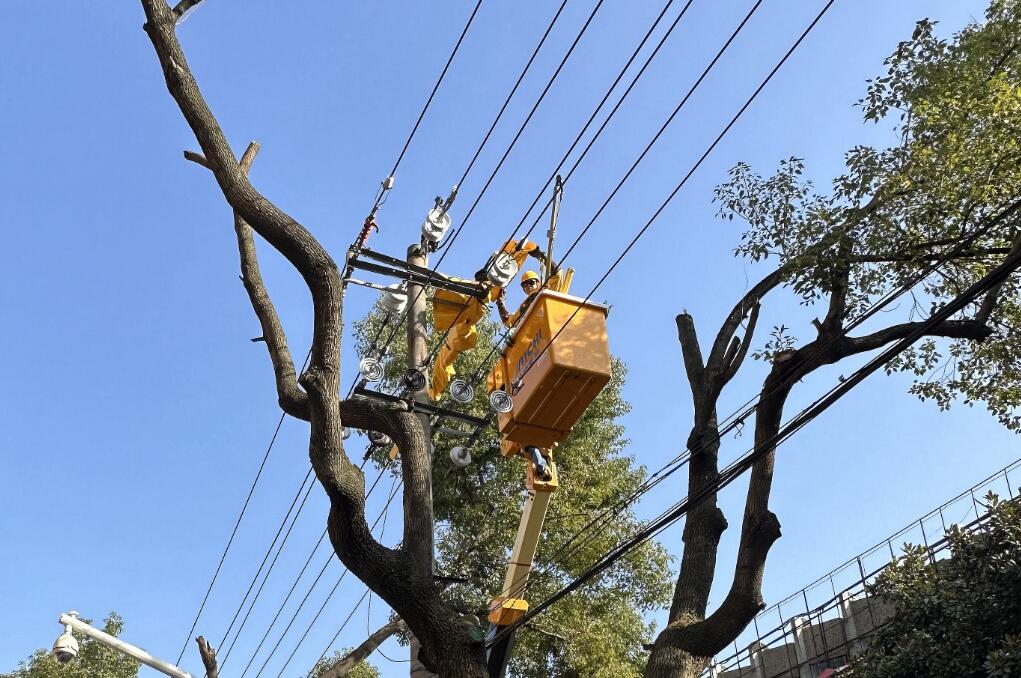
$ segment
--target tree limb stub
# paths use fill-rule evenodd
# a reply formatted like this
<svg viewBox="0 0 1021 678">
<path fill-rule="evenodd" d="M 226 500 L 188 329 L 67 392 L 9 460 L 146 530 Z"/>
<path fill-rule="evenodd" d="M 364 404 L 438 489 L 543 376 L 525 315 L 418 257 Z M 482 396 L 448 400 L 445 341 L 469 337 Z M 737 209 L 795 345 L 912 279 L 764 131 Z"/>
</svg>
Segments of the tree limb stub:
<svg viewBox="0 0 1021 678">
<path fill-rule="evenodd" d="M 443 600 L 431 576 L 407 576 L 422 569 L 404 550 L 385 548 L 372 537 L 365 519 L 364 476 L 345 454 L 343 444 L 343 424 L 386 433 L 407 453 L 401 455 L 404 482 L 405 543 L 416 543 L 414 531 L 422 528 L 428 497 L 418 479 L 429 469 L 428 443 L 414 414 L 393 406 L 361 400 L 339 401 L 340 343 L 342 332 L 343 288 L 338 265 L 309 231 L 251 186 L 245 170 L 254 154 L 239 164 L 223 132 L 199 90 L 174 31 L 177 16 L 165 0 L 140 0 L 146 14 L 145 28 L 161 64 L 168 89 L 198 141 L 202 154 L 188 152 L 185 157 L 209 168 L 240 225 L 239 244 L 246 287 L 262 326 L 276 374 L 281 404 L 287 411 L 310 421 L 309 459 L 330 500 L 328 530 L 333 548 L 344 564 L 394 609 L 423 643 L 423 658 L 438 671 L 452 675 L 483 676 L 485 672 L 481 646 L 470 638 L 456 614 Z M 282 329 L 260 279 L 255 278 L 255 256 L 245 224 L 282 254 L 305 280 L 313 302 L 312 346 L 307 369 L 296 379 Z"/>
<path fill-rule="evenodd" d="M 219 678 L 218 673 L 218 664 L 214 648 L 210 646 L 203 636 L 198 636 L 196 639 L 199 649 L 201 659 L 205 668 L 205 678 Z"/>
<path fill-rule="evenodd" d="M 396 618 L 375 631 L 364 641 L 345 655 L 327 671 L 319 674 L 318 678 L 340 678 L 347 675 L 358 664 L 374 652 L 381 644 L 406 627 L 405 623 L 402 619 Z"/>
</svg>

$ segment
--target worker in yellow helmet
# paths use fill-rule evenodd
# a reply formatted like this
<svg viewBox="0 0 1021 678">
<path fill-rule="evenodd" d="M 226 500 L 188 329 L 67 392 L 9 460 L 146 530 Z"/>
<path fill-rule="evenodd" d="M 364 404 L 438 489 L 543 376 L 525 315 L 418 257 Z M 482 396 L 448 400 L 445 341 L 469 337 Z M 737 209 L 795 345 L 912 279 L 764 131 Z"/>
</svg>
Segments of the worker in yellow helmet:
<svg viewBox="0 0 1021 678">
<path fill-rule="evenodd" d="M 513 327 L 521 317 L 530 305 L 541 288 L 541 283 L 540 276 L 534 271 L 529 270 L 524 273 L 521 278 L 521 286 L 527 297 L 522 302 L 517 311 L 512 314 L 509 312 L 505 304 L 505 290 L 500 289 L 500 294 L 496 300 L 497 308 L 502 321 L 506 327 Z"/>
</svg>

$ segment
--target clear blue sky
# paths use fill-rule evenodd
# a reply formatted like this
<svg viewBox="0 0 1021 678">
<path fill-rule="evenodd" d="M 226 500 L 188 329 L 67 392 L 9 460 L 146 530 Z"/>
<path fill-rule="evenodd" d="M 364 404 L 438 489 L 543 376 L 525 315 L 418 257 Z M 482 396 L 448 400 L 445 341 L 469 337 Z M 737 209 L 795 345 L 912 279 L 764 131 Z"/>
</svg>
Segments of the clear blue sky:
<svg viewBox="0 0 1021 678">
<path fill-rule="evenodd" d="M 6 6 L 0 36 L 2 222 L 6 233 L 0 299 L 6 329 L 0 512 L 1 671 L 55 638 L 59 613 L 72 607 L 96 619 L 115 609 L 127 619 L 126 638 L 165 658 L 175 658 L 279 414 L 264 348 L 248 339 L 260 333 L 240 283 L 230 212 L 207 172 L 180 157 L 196 144 L 167 93 L 136 2 L 71 3 L 41 0 Z M 251 176 L 258 188 L 309 227 L 338 258 L 355 234 L 473 4 L 468 2 L 330 3 L 209 0 L 179 29 L 189 59 L 207 98 L 239 154 L 251 138 L 263 144 Z M 799 155 L 822 184 L 839 171 L 843 151 L 856 143 L 888 144 L 889 129 L 863 125 L 853 104 L 887 55 L 923 15 L 939 19 L 947 32 L 982 14 L 982 2 L 841 0 L 596 297 L 611 304 L 611 346 L 631 369 L 626 392 L 635 409 L 626 422 L 637 461 L 653 468 L 681 450 L 691 415 L 672 318 L 687 308 L 703 333 L 710 333 L 748 284 L 764 272 L 731 256 L 742 226 L 715 220 L 710 191 L 738 159 L 769 173 L 781 157 Z M 772 501 L 785 533 L 773 550 L 765 580 L 766 600 L 774 600 L 1018 456 L 1018 442 L 980 409 L 957 408 L 945 414 L 906 395 L 906 380 L 876 376 L 781 449 Z M 553 10 L 553 2 L 487 0 L 402 166 L 372 247 L 401 255 L 435 196 L 447 191 L 460 174 Z M 749 28 L 576 252 L 576 291 L 585 292 L 823 3 L 819 0 L 766 0 Z M 609 0 L 443 266 L 450 273 L 471 274 L 511 228 L 662 4 Z M 575 234 L 749 6 L 750 0 L 696 0 L 682 25 L 568 187 L 560 224 L 564 241 Z M 307 467 L 305 427 L 288 419 L 198 630 L 217 643 Z M 455 222 L 463 215 L 593 3 L 573 0 L 453 209 Z M 224 673 L 237 674 L 325 523 L 325 501 L 317 487 Z M 309 304 L 299 276 L 263 247 L 263 269 L 297 356 L 303 355 L 309 338 Z M 285 674 L 303 676 L 362 589 L 347 579 Z M 761 327 L 784 321 L 802 339 L 810 336 L 809 314 L 781 295 L 766 308 Z M 276 673 L 340 570 L 334 563 L 266 672 Z M 723 497 L 733 525 L 724 542 L 717 593 L 726 590 L 744 482 Z M 757 364 L 731 386 L 720 409 L 726 412 L 752 395 L 764 372 Z M 639 507 L 649 517 L 684 493 L 680 480 Z M 833 382 L 831 372 L 798 387 L 791 412 Z M 359 612 L 339 644 L 354 645 L 365 636 L 366 616 Z M 369 292 L 353 290 L 346 317 L 358 317 L 373 300 Z M 745 451 L 747 437 L 726 442 L 727 459 Z M 407 673 L 377 656 L 373 659 L 388 677 Z M 680 527 L 664 534 L 666 546 L 678 552 Z M 182 665 L 197 672 L 198 654 L 190 647 Z M 375 601 L 372 625 L 383 622 L 386 607 Z M 353 373 L 348 344 L 345 384 Z M 386 540 L 397 539 L 395 515 Z"/>
</svg>

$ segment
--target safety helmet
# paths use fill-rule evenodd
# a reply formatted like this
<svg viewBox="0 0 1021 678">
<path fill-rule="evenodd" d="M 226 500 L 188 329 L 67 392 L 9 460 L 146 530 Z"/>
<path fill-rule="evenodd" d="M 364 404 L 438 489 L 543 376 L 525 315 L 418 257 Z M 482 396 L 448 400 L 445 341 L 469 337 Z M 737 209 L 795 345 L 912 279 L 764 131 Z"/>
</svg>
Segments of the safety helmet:
<svg viewBox="0 0 1021 678">
<path fill-rule="evenodd" d="M 521 278 L 521 284 L 523 285 L 527 282 L 531 280 L 539 280 L 539 275 L 534 271 L 529 270 L 524 273 Z"/>
</svg>

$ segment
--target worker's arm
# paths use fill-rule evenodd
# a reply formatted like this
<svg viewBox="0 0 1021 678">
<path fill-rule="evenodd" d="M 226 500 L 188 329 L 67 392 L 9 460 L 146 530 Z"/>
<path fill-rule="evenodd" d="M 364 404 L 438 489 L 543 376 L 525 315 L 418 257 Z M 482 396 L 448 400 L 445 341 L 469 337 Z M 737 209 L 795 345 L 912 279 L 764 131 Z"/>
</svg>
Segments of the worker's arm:
<svg viewBox="0 0 1021 678">
<path fill-rule="evenodd" d="M 513 316 L 508 310 L 505 304 L 505 297 L 506 295 L 505 290 L 501 289 L 495 301 L 501 320 L 505 326 L 509 327 L 513 324 L 512 320 Z"/>
</svg>

